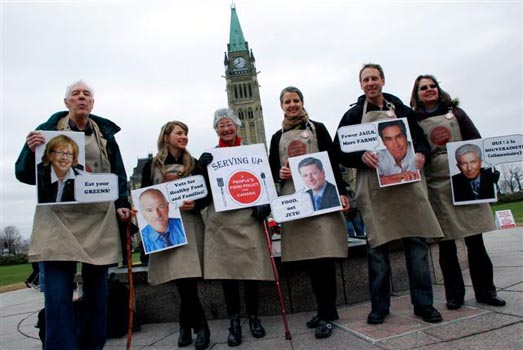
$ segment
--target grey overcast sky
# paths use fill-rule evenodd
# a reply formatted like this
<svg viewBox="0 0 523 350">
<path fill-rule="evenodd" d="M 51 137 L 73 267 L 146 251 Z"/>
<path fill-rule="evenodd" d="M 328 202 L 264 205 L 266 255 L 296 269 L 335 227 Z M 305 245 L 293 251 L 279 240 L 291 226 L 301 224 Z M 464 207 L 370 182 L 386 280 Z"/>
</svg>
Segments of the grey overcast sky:
<svg viewBox="0 0 523 350">
<path fill-rule="evenodd" d="M 66 85 L 79 79 L 87 81 L 95 90 L 94 113 L 111 119 L 123 129 L 117 136 L 129 177 L 138 158 L 155 151 L 155 143 L 160 127 L 167 121 L 177 119 L 186 122 L 190 128 L 189 150 L 197 157 L 218 142 L 212 124 L 214 110 L 227 105 L 223 60 L 229 36 L 231 0 L 167 1 L 1 1 L 1 228 L 15 224 L 26 239 L 30 235 L 36 195 L 35 187 L 17 182 L 14 175 L 14 164 L 28 132 L 44 121 L 53 113 L 64 109 L 63 100 Z M 400 1 L 294 0 L 236 0 L 235 4 L 244 35 L 255 55 L 268 140 L 283 120 L 278 97 L 283 86 L 295 85 L 303 91 L 305 105 L 312 119 L 324 122 L 333 136 L 341 116 L 361 93 L 357 76 L 362 63 L 373 62 L 383 65 L 386 78 L 385 91 L 397 95 L 407 104 L 414 79 L 421 73 L 435 74 L 452 97 L 457 97 L 484 137 L 522 133 L 522 1 Z"/>
</svg>

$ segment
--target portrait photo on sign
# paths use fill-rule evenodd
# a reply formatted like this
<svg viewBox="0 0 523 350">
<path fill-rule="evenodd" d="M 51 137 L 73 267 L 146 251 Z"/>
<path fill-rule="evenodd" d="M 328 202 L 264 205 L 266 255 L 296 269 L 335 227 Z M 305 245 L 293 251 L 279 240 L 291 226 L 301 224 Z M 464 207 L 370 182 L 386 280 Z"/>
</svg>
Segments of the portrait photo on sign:
<svg viewBox="0 0 523 350">
<path fill-rule="evenodd" d="M 416 167 L 414 147 L 406 119 L 400 118 L 398 119 L 386 120 L 376 122 L 380 145 L 376 153 L 379 160 L 379 164 L 377 171 L 380 187 L 384 187 L 403 184 L 420 181 L 420 172 Z"/>
<path fill-rule="evenodd" d="M 496 184 L 500 174 L 486 163 L 482 139 L 447 143 L 447 149 L 453 199 L 454 205 L 463 205 L 497 201 L 497 197 Z"/>
<path fill-rule="evenodd" d="M 149 254 L 185 245 L 188 243 L 179 208 L 169 201 L 166 183 L 160 184 L 131 191 L 132 199 L 135 208 L 137 212 L 136 215 L 145 254 Z"/>
<path fill-rule="evenodd" d="M 308 194 L 314 209 L 314 214 L 317 215 L 342 209 L 339 194 L 328 154 L 327 152 L 318 152 L 289 158 L 289 164 L 296 192 L 302 192 Z"/>
<path fill-rule="evenodd" d="M 84 133 L 80 132 L 52 131 L 39 131 L 45 138 L 46 142 L 36 147 L 35 152 L 37 200 L 38 204 L 55 204 L 62 203 L 73 204 L 78 203 L 75 197 L 75 178 L 79 176 L 84 172 L 85 166 L 85 154 Z"/>
</svg>

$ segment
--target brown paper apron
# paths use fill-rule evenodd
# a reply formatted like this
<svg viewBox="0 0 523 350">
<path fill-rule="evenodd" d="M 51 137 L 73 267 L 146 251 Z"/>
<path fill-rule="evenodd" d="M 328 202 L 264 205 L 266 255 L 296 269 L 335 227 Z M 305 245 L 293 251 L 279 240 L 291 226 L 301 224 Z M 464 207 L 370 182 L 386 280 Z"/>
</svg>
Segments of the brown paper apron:
<svg viewBox="0 0 523 350">
<path fill-rule="evenodd" d="M 356 198 L 362 214 L 369 245 L 374 248 L 390 241 L 408 237 L 442 238 L 443 234 L 428 199 L 425 178 L 421 171 L 421 182 L 411 183 L 381 188 L 379 186 L 376 169 L 358 169 L 356 180 Z M 362 124 L 397 117 L 392 109 L 385 111 L 374 111 L 366 112 L 367 106 L 367 101 L 365 101 L 363 113 Z"/>
<path fill-rule="evenodd" d="M 264 229 L 261 224 L 251 216 L 252 208 L 239 209 L 222 212 L 215 212 L 214 202 L 208 208 L 204 240 L 204 279 L 261 280 L 274 280 Z"/>
<path fill-rule="evenodd" d="M 103 202 L 99 203 L 36 205 L 30 248 L 28 255 L 30 261 L 77 261 L 97 265 L 104 265 L 118 263 L 121 259 L 121 246 L 114 202 Z M 97 125 L 91 120 L 90 122 L 94 131 L 90 136 L 85 135 L 86 153 L 86 168 L 100 172 L 110 172 L 110 164 L 105 151 L 100 151 L 100 147 L 105 147 L 106 141 L 102 136 Z M 69 130 L 67 117 L 60 120 L 57 126 L 57 130 Z"/>
<path fill-rule="evenodd" d="M 282 223 L 281 246 L 281 256 L 283 262 L 324 258 L 346 258 L 348 254 L 346 223 L 342 213 L 339 211 Z M 318 145 L 313 123 L 311 123 L 312 130 L 290 130 L 283 133 L 279 145 L 280 165 L 284 165 L 289 157 L 318 152 Z M 282 195 L 295 193 L 295 188 L 292 179 L 285 181 L 281 191 Z"/>
<path fill-rule="evenodd" d="M 204 228 L 204 224 L 200 213 L 181 211 L 181 217 L 187 238 L 188 244 L 183 246 L 150 254 L 149 257 L 148 280 L 150 284 L 155 285 L 182 278 L 198 277 L 202 277 L 203 238 Z M 182 165 L 176 164 L 165 166 L 167 173 L 173 173 L 177 174 Z M 153 183 L 156 184 L 163 182 L 163 177 L 160 171 L 154 171 Z"/>
<path fill-rule="evenodd" d="M 490 206 L 486 203 L 455 206 L 453 204 L 446 143 L 450 142 L 461 141 L 462 139 L 458 122 L 453 114 L 449 114 L 431 117 L 419 122 L 425 133 L 431 148 L 431 162 L 425 169 L 430 203 L 437 217 L 446 239 L 456 239 L 496 229 Z"/>
</svg>

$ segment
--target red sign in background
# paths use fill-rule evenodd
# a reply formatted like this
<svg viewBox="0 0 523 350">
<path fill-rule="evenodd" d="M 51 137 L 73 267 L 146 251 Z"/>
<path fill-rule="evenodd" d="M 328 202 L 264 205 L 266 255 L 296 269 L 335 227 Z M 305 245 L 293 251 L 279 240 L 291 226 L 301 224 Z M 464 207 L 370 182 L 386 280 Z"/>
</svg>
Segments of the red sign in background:
<svg viewBox="0 0 523 350">
<path fill-rule="evenodd" d="M 261 183 L 257 176 L 249 171 L 242 170 L 234 173 L 229 178 L 227 186 L 228 186 L 229 193 L 232 199 L 238 203 L 243 204 L 251 204 L 256 202 L 261 196 L 262 192 L 262 188 Z"/>
</svg>

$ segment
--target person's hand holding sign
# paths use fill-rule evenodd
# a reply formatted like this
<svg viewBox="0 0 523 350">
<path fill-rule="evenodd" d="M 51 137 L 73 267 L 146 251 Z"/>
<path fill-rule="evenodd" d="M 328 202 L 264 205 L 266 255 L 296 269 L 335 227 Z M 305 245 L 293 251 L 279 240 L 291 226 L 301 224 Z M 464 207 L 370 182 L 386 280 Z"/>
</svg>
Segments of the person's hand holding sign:
<svg viewBox="0 0 523 350">
<path fill-rule="evenodd" d="M 362 160 L 368 167 L 373 168 L 377 168 L 379 164 L 378 156 L 377 156 L 375 152 L 371 151 L 366 151 L 362 156 Z"/>
<path fill-rule="evenodd" d="M 291 171 L 289 167 L 289 161 L 287 160 L 285 164 L 285 165 L 280 168 L 279 175 L 280 179 L 284 180 L 288 180 L 292 178 Z"/>
</svg>

